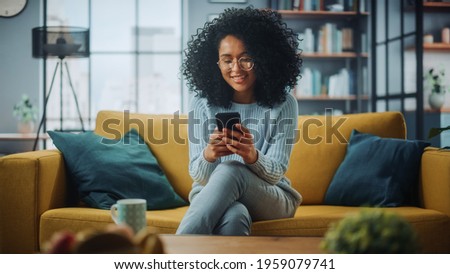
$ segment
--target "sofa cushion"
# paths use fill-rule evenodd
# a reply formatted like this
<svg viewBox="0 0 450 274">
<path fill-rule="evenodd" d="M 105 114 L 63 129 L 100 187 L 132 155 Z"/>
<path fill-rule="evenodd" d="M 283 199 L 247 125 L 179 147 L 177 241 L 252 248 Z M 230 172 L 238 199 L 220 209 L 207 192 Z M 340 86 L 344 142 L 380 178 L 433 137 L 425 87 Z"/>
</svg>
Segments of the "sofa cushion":
<svg viewBox="0 0 450 274">
<path fill-rule="evenodd" d="M 411 204 L 414 202 L 413 193 L 418 193 L 418 174 L 420 166 L 420 161 L 424 148 L 430 144 L 422 141 L 397 139 L 391 138 L 383 138 L 370 134 L 361 133 L 356 130 L 353 130 L 345 157 L 335 174 L 326 193 L 325 200 L 325 204 L 332 205 L 360 206 L 363 205 L 392 207 Z"/>
<path fill-rule="evenodd" d="M 162 209 L 183 206 L 187 203 L 176 194 L 158 164 L 156 159 L 140 136 L 135 130 L 131 130 L 120 139 L 108 139 L 91 132 L 77 134 L 52 131 L 48 132 L 57 148 L 62 152 L 69 172 L 70 180 L 78 190 L 81 200 L 92 207 L 105 209 L 109 209 L 117 200 L 127 198 L 141 198 L 146 199 L 148 209 Z"/>
<path fill-rule="evenodd" d="M 345 156 L 347 145 L 353 129 L 386 138 L 400 138 L 404 139 L 406 136 L 406 128 L 404 119 L 402 113 L 398 112 L 382 112 L 380 113 L 365 113 L 338 115 L 299 116 L 298 135 L 298 139 L 294 145 L 288 168 L 286 174 L 292 183 L 293 187 L 299 191 L 303 197 L 302 205 L 314 205 L 323 204 L 326 191 L 335 173 Z"/>
<path fill-rule="evenodd" d="M 188 115 L 181 115 L 177 112 L 173 114 L 153 114 L 131 113 L 128 111 L 116 111 L 102 110 L 97 115 L 95 133 L 108 138 L 117 138 L 114 136 L 121 136 L 133 128 L 137 130 L 146 143 L 157 160 L 176 193 L 186 200 L 188 200 L 188 196 L 191 189 L 192 181 L 188 171 L 189 159 L 188 120 Z"/>
<path fill-rule="evenodd" d="M 362 208 L 356 207 L 332 206 L 321 205 L 317 206 L 302 206 L 298 207 L 294 216 L 290 218 L 253 222 L 251 231 L 253 236 L 288 236 L 311 237 L 323 237 L 332 223 L 336 222 L 349 215 L 358 213 Z M 90 229 L 102 230 L 112 222 L 109 211 L 89 208 L 59 208 L 43 212 L 40 221 L 40 242 L 42 247 L 49 240 L 56 231 L 69 230 L 75 232 L 81 232 Z M 424 248 L 421 252 L 432 253 L 448 253 L 449 240 L 448 233 L 449 217 L 443 213 L 435 210 L 425 209 L 414 207 L 396 207 L 383 209 L 389 212 L 402 216 L 412 224 L 418 233 L 420 242 Z M 147 225 L 158 229 L 161 234 L 174 234 L 188 207 L 181 207 L 174 209 L 147 211 Z"/>
</svg>

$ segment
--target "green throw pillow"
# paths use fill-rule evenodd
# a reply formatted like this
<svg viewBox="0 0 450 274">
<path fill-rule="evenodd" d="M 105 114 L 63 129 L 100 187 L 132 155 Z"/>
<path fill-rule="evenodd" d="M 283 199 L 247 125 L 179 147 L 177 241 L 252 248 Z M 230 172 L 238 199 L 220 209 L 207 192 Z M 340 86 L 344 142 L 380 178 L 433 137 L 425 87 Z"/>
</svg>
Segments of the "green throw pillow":
<svg viewBox="0 0 450 274">
<path fill-rule="evenodd" d="M 63 154 L 72 184 L 76 187 L 81 200 L 93 208 L 109 209 L 117 200 L 127 198 L 139 198 L 146 199 L 148 209 L 165 209 L 183 206 L 187 204 L 173 189 L 155 158 L 137 131 L 133 129 L 127 133 L 119 140 L 108 139 L 91 132 L 77 134 L 51 131 L 48 132 L 55 145 Z"/>
<path fill-rule="evenodd" d="M 418 190 L 418 179 L 421 157 L 424 149 L 431 144 L 422 141 L 412 140 L 406 140 L 390 138 L 382 138 L 374 135 L 361 133 L 353 129 L 347 149 L 346 155 L 343 161 L 337 170 L 326 193 L 325 200 L 325 204 L 333 205 L 356 206 L 372 206 L 391 207 L 414 204 L 416 199 L 415 194 Z"/>
</svg>

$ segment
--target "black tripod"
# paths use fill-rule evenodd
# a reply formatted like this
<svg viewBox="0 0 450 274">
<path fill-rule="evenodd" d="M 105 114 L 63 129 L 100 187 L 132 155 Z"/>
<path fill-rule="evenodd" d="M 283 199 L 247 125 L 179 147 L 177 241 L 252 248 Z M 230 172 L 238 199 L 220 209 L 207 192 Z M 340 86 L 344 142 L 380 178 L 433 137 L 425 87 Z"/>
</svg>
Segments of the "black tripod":
<svg viewBox="0 0 450 274">
<path fill-rule="evenodd" d="M 45 96 L 43 114 L 39 124 L 36 137 L 34 142 L 33 151 L 36 150 L 37 145 L 39 138 L 39 133 L 43 124 L 46 119 L 46 114 L 47 104 L 52 91 L 53 86 L 56 74 L 59 67 L 60 75 L 60 131 L 63 131 L 63 60 L 66 56 L 59 56 L 59 62 L 56 64 L 48 94 Z M 68 78 L 72 93 L 74 97 L 77 110 L 79 118 L 81 125 L 81 129 L 84 133 L 85 130 L 76 94 L 74 90 L 69 71 L 67 64 L 67 62 L 64 62 L 64 66 L 66 70 Z"/>
</svg>

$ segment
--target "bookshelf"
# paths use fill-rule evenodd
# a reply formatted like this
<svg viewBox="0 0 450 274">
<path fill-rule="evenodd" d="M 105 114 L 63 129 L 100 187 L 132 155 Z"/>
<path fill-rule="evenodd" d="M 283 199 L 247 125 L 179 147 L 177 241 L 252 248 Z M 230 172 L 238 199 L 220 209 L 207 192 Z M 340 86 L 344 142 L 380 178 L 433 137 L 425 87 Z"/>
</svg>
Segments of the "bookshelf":
<svg viewBox="0 0 450 274">
<path fill-rule="evenodd" d="M 435 2 L 429 1 L 431 2 L 424 2 L 423 5 L 425 11 L 436 11 L 436 9 L 445 8 L 446 8 L 450 9 L 450 2 Z"/>
<path fill-rule="evenodd" d="M 423 47 L 424 51 L 436 51 L 449 52 L 450 54 L 450 44 L 446 43 L 424 43 Z"/>
<path fill-rule="evenodd" d="M 423 46 L 423 51 L 426 52 L 431 52 L 446 53 L 450 53 L 450 43 L 447 43 L 436 42 L 432 43 L 424 43 Z M 406 49 L 409 50 L 416 50 L 416 47 L 410 47 Z"/>
<path fill-rule="evenodd" d="M 432 1 L 428 2 L 423 2 L 423 6 L 424 18 L 425 22 L 433 20 L 438 19 L 438 24 L 434 23 L 430 24 L 433 31 L 429 29 L 424 31 L 428 33 L 433 32 L 433 36 L 438 42 L 428 43 L 424 42 L 423 47 L 424 53 L 428 52 L 445 53 L 450 53 L 450 43 L 446 43 L 438 40 L 442 39 L 439 32 L 443 27 L 449 27 L 447 22 L 442 20 L 443 17 L 447 17 L 450 12 L 450 2 L 435 2 Z M 409 50 L 415 50 L 415 47 L 410 47 Z M 423 33 L 424 35 L 427 33 Z"/>
<path fill-rule="evenodd" d="M 333 1 L 323 0 L 270 0 L 270 8 L 278 11 L 288 26 L 298 33 L 300 40 L 299 53 L 303 59 L 301 77 L 295 90 L 295 95 L 298 100 L 300 114 L 323 114 L 326 108 L 336 109 L 338 113 L 348 113 L 367 112 L 369 106 L 368 77 L 369 47 L 368 32 L 368 19 L 370 15 L 366 7 L 366 1 L 350 0 Z"/>
<path fill-rule="evenodd" d="M 314 11 L 294 10 L 279 10 L 279 12 L 282 16 L 287 17 L 300 17 L 298 16 L 304 17 L 308 17 L 313 18 L 319 16 L 335 17 L 340 18 L 338 17 L 354 16 L 358 14 L 358 12 L 354 11 L 338 11 L 340 12 L 328 11 L 318 10 Z M 359 14 L 364 15 L 369 15 L 369 13 L 367 12 L 362 12 Z"/>
</svg>

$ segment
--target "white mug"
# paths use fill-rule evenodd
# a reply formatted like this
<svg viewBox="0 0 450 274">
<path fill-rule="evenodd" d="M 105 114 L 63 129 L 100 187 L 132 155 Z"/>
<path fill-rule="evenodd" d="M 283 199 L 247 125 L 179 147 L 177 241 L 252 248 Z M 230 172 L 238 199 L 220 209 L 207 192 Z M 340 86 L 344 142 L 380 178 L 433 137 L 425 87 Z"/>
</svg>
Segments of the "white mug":
<svg viewBox="0 0 450 274">
<path fill-rule="evenodd" d="M 110 211 L 111 209 L 111 216 L 116 224 L 123 224 L 127 225 L 131 227 L 135 233 L 139 232 L 142 229 L 146 227 L 146 199 L 121 199 L 116 202 L 116 204 L 112 205 Z"/>
</svg>

